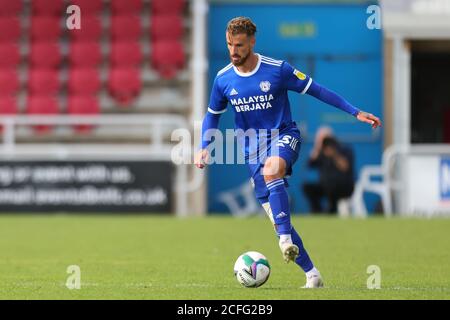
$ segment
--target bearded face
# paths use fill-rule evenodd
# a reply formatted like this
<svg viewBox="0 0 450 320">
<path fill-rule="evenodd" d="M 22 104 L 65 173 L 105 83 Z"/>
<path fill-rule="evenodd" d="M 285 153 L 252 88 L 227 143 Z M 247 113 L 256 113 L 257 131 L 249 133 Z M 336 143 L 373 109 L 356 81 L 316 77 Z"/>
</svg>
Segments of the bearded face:
<svg viewBox="0 0 450 320">
<path fill-rule="evenodd" d="M 235 66 L 242 66 L 247 60 L 253 52 L 253 48 L 255 43 L 255 39 L 254 36 L 247 36 L 247 34 L 237 34 L 233 35 L 227 32 L 226 35 L 227 45 L 229 52 L 231 62 Z"/>
</svg>

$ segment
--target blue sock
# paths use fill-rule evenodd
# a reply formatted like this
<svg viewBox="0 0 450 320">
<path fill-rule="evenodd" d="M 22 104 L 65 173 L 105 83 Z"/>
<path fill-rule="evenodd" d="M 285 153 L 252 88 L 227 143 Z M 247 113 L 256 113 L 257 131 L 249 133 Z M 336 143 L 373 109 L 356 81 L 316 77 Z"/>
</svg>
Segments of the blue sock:
<svg viewBox="0 0 450 320">
<path fill-rule="evenodd" d="M 303 245 L 302 239 L 293 226 L 291 226 L 291 232 L 290 232 L 292 239 L 293 243 L 298 246 L 299 250 L 299 255 L 296 260 L 296 264 L 302 268 L 305 273 L 311 270 L 314 266 L 314 265 L 309 256 L 306 250 Z M 259 198 L 258 200 L 260 201 L 261 205 L 270 201 L 269 200 L 268 198 Z"/>
<path fill-rule="evenodd" d="M 289 204 L 288 194 L 285 187 L 283 179 L 277 179 L 266 183 L 266 185 L 269 191 L 269 197 L 268 197 L 274 220 L 276 230 L 278 235 L 289 234 L 291 233 L 290 211 Z"/>
<path fill-rule="evenodd" d="M 293 226 L 291 230 L 291 235 L 293 243 L 299 247 L 299 255 L 296 259 L 295 261 L 297 265 L 298 265 L 302 268 L 305 273 L 311 270 L 314 266 L 306 250 L 303 245 L 302 239 L 301 238 Z"/>
</svg>

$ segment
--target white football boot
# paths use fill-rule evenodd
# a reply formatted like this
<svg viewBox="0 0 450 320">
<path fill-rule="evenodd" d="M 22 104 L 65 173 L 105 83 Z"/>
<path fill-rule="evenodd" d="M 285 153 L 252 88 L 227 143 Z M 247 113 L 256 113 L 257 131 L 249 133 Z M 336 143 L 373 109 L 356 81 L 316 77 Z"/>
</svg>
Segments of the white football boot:
<svg viewBox="0 0 450 320">
<path fill-rule="evenodd" d="M 299 247 L 291 242 L 287 241 L 284 242 L 280 241 L 279 244 L 280 248 L 282 252 L 283 258 L 287 264 L 291 261 L 295 261 L 295 260 L 299 254 Z"/>
<path fill-rule="evenodd" d="M 308 289 L 311 288 L 322 288 L 323 286 L 323 281 L 319 272 L 306 276 L 306 283 L 302 288 Z"/>
</svg>

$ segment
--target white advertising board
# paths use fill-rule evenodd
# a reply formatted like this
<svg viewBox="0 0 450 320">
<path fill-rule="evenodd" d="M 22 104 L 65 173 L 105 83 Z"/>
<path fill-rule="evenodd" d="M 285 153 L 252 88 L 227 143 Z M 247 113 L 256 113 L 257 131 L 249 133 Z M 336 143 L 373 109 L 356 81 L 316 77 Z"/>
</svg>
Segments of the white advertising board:
<svg viewBox="0 0 450 320">
<path fill-rule="evenodd" d="M 450 216 L 450 156 L 428 155 L 410 155 L 406 160 L 405 185 L 407 210 L 401 214 L 428 216 Z"/>
</svg>

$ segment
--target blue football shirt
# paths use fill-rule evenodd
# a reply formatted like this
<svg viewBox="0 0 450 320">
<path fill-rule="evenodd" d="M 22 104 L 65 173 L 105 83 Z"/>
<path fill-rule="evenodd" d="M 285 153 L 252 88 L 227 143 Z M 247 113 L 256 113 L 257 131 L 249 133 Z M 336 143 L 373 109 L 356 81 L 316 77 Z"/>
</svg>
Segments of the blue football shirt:
<svg viewBox="0 0 450 320">
<path fill-rule="evenodd" d="M 212 87 L 208 112 L 215 114 L 221 114 L 227 111 L 228 103 L 233 110 L 235 121 L 235 129 L 242 129 L 244 132 L 253 128 L 257 133 L 261 130 L 270 134 L 271 130 L 292 126 L 292 119 L 288 94 L 288 90 L 295 91 L 305 95 L 313 80 L 308 76 L 293 67 L 285 61 L 277 60 L 258 54 L 258 64 L 251 73 L 242 73 L 231 63 L 218 72 Z M 249 147 L 247 143 L 240 141 L 244 148 L 245 156 L 249 155 Z"/>
</svg>

